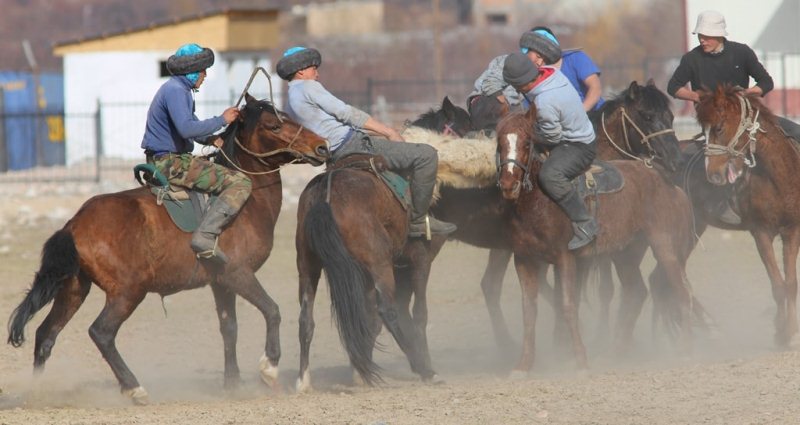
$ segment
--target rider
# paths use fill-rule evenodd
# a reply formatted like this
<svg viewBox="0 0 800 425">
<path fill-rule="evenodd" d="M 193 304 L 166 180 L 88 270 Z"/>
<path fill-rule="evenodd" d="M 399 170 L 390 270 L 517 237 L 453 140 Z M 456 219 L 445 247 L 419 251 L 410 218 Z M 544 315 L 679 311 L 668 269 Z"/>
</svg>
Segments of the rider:
<svg viewBox="0 0 800 425">
<path fill-rule="evenodd" d="M 594 217 L 590 214 L 571 181 L 585 171 L 591 164 L 596 155 L 596 145 L 594 129 L 582 106 L 580 98 L 565 76 L 557 69 L 551 66 L 538 67 L 523 54 L 513 53 L 507 57 L 503 70 L 503 77 L 506 82 L 520 92 L 522 96 L 535 105 L 537 114 L 535 129 L 542 143 L 551 152 L 543 164 L 538 176 L 539 183 L 544 192 L 560 206 L 572 221 L 575 234 L 568 244 L 570 250 L 577 249 L 591 242 L 597 234 L 598 226 Z"/>
<path fill-rule="evenodd" d="M 536 26 L 521 36 L 519 43 L 520 50 L 537 66 L 551 65 L 560 70 L 566 76 L 570 83 L 578 92 L 583 103 L 584 111 L 597 110 L 604 102 L 601 96 L 602 86 L 599 76 L 600 70 L 587 54 L 578 49 L 566 50 L 562 52 L 558 41 L 550 28 L 543 26 Z M 524 100 L 513 87 L 509 86 L 502 78 L 503 66 L 508 55 L 502 55 L 493 59 L 486 70 L 481 74 L 475 82 L 473 91 L 468 98 L 468 108 L 471 115 L 480 103 L 492 100 L 502 103 L 507 103 L 512 106 L 523 104 Z"/>
<path fill-rule="evenodd" d="M 438 164 L 438 156 L 435 149 L 425 144 L 405 143 L 401 135 L 394 129 L 378 121 L 366 113 L 343 102 L 331 94 L 318 81 L 318 68 L 321 64 L 321 53 L 315 49 L 297 46 L 286 50 L 276 66 L 278 75 L 288 81 L 287 100 L 287 112 L 291 118 L 327 140 L 331 151 L 331 160 L 335 161 L 351 153 L 368 153 L 381 155 L 386 159 L 389 169 L 403 173 L 407 172 L 411 174 L 412 215 L 409 230 L 409 236 L 422 236 L 428 233 L 439 234 L 448 234 L 456 230 L 456 226 L 427 215 L 433 192 Z M 377 133 L 384 137 L 367 136 L 365 130 Z"/>
<path fill-rule="evenodd" d="M 230 222 L 247 200 L 251 192 L 251 180 L 244 174 L 192 155 L 193 142 L 220 147 L 223 143 L 214 133 L 240 116 L 236 107 L 227 108 L 221 115 L 201 121 L 194 115 L 195 105 L 193 93 L 197 91 L 205 80 L 207 69 L 214 64 L 214 52 L 195 44 L 186 44 L 177 49 L 176 53 L 168 58 L 166 66 L 172 75 L 159 89 L 153 99 L 148 111 L 146 127 L 141 147 L 145 150 L 147 162 L 153 164 L 168 180 L 171 185 L 188 189 L 201 191 L 219 195 L 211 204 L 191 240 L 191 248 L 197 253 L 197 257 L 227 263 L 228 259 L 217 245 L 217 239 L 224 226 Z"/>
<path fill-rule="evenodd" d="M 667 92 L 674 97 L 696 103 L 699 102 L 699 90 L 703 88 L 714 91 L 719 85 L 727 83 L 744 88 L 745 93 L 763 96 L 773 89 L 773 79 L 759 61 L 754 51 L 748 45 L 727 40 L 726 22 L 724 17 L 720 12 L 709 10 L 700 13 L 693 34 L 697 34 L 700 45 L 685 54 L 668 83 Z M 785 133 L 796 140 L 800 141 L 800 126 L 787 119 L 779 117 L 778 120 Z M 721 204 L 720 219 L 730 224 L 739 224 L 740 218 L 732 211 L 727 200 Z M 752 88 L 748 85 L 751 76 L 756 83 Z M 684 86 L 690 82 L 691 89 Z"/>
</svg>

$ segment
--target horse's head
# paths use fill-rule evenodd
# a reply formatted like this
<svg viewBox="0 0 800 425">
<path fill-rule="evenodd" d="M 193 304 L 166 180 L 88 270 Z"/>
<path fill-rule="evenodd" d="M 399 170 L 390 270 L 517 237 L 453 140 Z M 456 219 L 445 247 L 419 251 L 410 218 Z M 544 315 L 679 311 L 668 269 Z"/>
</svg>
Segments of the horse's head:
<svg viewBox="0 0 800 425">
<path fill-rule="evenodd" d="M 509 103 L 501 103 L 493 96 L 480 96 L 473 100 L 474 104 L 470 107 L 472 126 L 474 130 L 495 130 L 500 120 L 510 112 Z"/>
<path fill-rule="evenodd" d="M 441 107 L 437 110 L 432 109 L 422 115 L 416 120 L 411 123 L 411 125 L 440 132 L 446 135 L 452 135 L 460 137 L 464 137 L 469 132 L 473 130 L 468 112 L 462 108 L 455 105 L 445 95 Z"/>
<path fill-rule="evenodd" d="M 531 174 L 537 172 L 531 168 L 536 167 L 533 148 L 534 130 L 534 123 L 536 119 L 536 109 L 532 107 L 526 112 L 514 112 L 504 117 L 497 125 L 497 152 L 498 184 L 505 199 L 512 200 L 518 199 L 522 189 L 530 190 L 532 187 Z"/>
<path fill-rule="evenodd" d="M 706 166 L 707 179 L 713 184 L 718 185 L 733 184 L 743 173 L 746 166 L 755 167 L 755 145 L 759 133 L 764 131 L 761 127 L 761 120 L 774 120 L 774 116 L 763 106 L 756 95 L 746 95 L 741 88 L 726 84 L 713 91 L 700 91 L 700 100 L 697 106 L 697 119 L 705 134 Z"/>
<path fill-rule="evenodd" d="M 223 136 L 225 143 L 222 149 L 226 160 L 238 162 L 237 167 L 242 163 L 255 164 L 260 168 L 267 164 L 272 168 L 291 162 L 295 163 L 302 162 L 319 165 L 325 162 L 329 155 L 327 142 L 316 134 L 293 121 L 285 114 L 266 101 L 259 101 L 248 94 L 245 94 L 246 103 L 240 112 L 239 120 L 231 125 Z"/>
<path fill-rule="evenodd" d="M 681 161 L 681 155 L 678 142 L 673 129 L 674 116 L 671 110 L 669 98 L 657 88 L 651 79 L 644 85 L 640 85 L 635 81 L 617 97 L 609 101 L 603 106 L 601 119 L 602 133 L 614 144 L 616 149 L 621 149 L 632 155 L 648 160 L 654 160 L 658 162 L 670 171 L 676 171 Z M 612 137 L 608 132 L 615 132 L 615 128 L 621 128 L 622 137 Z"/>
</svg>

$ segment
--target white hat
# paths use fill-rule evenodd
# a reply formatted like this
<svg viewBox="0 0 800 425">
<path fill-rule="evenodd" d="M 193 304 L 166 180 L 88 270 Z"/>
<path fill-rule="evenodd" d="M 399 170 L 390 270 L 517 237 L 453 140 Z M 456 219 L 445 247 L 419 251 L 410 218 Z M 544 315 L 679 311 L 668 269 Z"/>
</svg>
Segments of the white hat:
<svg viewBox="0 0 800 425">
<path fill-rule="evenodd" d="M 692 34 L 699 34 L 712 37 L 727 37 L 726 25 L 724 16 L 719 12 L 710 10 L 699 13 L 696 26 Z"/>
</svg>

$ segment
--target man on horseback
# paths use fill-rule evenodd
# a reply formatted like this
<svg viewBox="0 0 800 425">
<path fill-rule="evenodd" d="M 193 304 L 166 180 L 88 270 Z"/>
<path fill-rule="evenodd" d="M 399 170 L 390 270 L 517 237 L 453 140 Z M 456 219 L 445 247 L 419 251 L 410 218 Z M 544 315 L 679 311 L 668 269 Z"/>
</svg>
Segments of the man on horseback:
<svg viewBox="0 0 800 425">
<path fill-rule="evenodd" d="M 537 114 L 536 131 L 541 143 L 549 148 L 549 155 L 542 165 L 538 180 L 544 192 L 560 206 L 572 221 L 575 234 L 568 244 L 570 250 L 577 249 L 589 243 L 595 238 L 598 228 L 595 218 L 590 214 L 571 181 L 582 173 L 590 166 L 596 155 L 596 146 L 594 129 L 582 106 L 580 98 L 565 76 L 558 70 L 550 66 L 537 67 L 525 54 L 513 53 L 504 61 L 503 78 L 510 85 L 516 88 L 527 101 L 535 105 Z"/>
<path fill-rule="evenodd" d="M 699 101 L 699 89 L 716 90 L 718 86 L 725 84 L 742 87 L 745 94 L 765 95 L 774 88 L 773 79 L 761 63 L 753 50 L 748 45 L 727 40 L 726 20 L 720 12 L 709 10 L 699 14 L 693 34 L 697 34 L 699 45 L 684 55 L 668 83 L 667 92 L 676 98 L 692 102 L 696 105 Z M 729 224 L 737 225 L 742 221 L 731 208 L 730 204 L 727 198 L 720 203 L 718 215 L 721 220 Z M 778 121 L 785 134 L 800 142 L 800 126 L 785 118 L 778 116 Z M 748 85 L 751 76 L 756 83 L 752 88 Z M 691 88 L 685 87 L 688 82 Z"/>
<path fill-rule="evenodd" d="M 182 188 L 201 191 L 219 195 L 211 204 L 191 240 L 191 248 L 197 253 L 197 257 L 226 263 L 229 258 L 217 247 L 217 240 L 222 228 L 232 220 L 251 194 L 251 180 L 243 174 L 192 154 L 195 142 L 205 145 L 221 146 L 221 140 L 212 134 L 237 119 L 239 112 L 235 107 L 227 108 L 221 115 L 201 121 L 194 115 L 195 105 L 193 93 L 197 91 L 204 81 L 207 69 L 214 64 L 214 52 L 195 44 L 187 44 L 180 47 L 167 61 L 167 68 L 172 75 L 160 88 L 153 99 L 148 112 L 145 132 L 141 146 L 145 151 L 147 162 L 153 164 L 168 180 L 170 184 Z"/>
<path fill-rule="evenodd" d="M 456 225 L 440 221 L 427 214 L 432 197 L 438 165 L 438 156 L 436 150 L 425 144 L 404 143 L 402 136 L 394 129 L 376 120 L 364 112 L 345 103 L 331 94 L 318 81 L 318 68 L 321 64 L 321 55 L 315 48 L 293 47 L 285 52 L 277 64 L 277 73 L 283 79 L 288 81 L 287 112 L 291 118 L 313 131 L 328 141 L 331 153 L 331 160 L 335 161 L 349 154 L 358 153 L 368 153 L 384 156 L 390 170 L 402 173 L 411 172 L 412 213 L 409 231 L 410 236 L 422 236 L 427 234 L 429 229 L 431 234 L 449 234 L 456 230 Z M 367 135 L 362 129 L 376 132 L 386 138 Z"/>
<path fill-rule="evenodd" d="M 519 43 L 520 50 L 537 66 L 550 65 L 558 69 L 566 76 L 570 83 L 578 92 L 583 103 L 584 110 L 589 111 L 598 109 L 604 102 L 601 96 L 602 92 L 602 85 L 599 77 L 600 70 L 587 54 L 578 49 L 568 50 L 562 52 L 558 41 L 550 28 L 543 26 L 536 26 L 521 36 Z M 502 104 L 506 103 L 512 106 L 524 104 L 523 97 L 518 94 L 516 90 L 505 82 L 502 75 L 504 62 L 509 55 L 501 55 L 492 60 L 489 66 L 478 78 L 475 82 L 474 89 L 468 98 L 468 110 L 472 116 L 482 102 L 496 101 Z"/>
</svg>

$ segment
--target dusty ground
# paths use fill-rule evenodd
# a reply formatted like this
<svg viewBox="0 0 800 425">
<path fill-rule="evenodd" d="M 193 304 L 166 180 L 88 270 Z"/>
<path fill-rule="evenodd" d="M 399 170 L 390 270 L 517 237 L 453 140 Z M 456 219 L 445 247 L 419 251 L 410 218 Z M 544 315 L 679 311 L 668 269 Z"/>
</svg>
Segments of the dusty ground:
<svg viewBox="0 0 800 425">
<path fill-rule="evenodd" d="M 149 424 L 332 423 L 377 424 L 551 423 L 555 424 L 796 423 L 800 415 L 800 351 L 777 351 L 772 343 L 774 305 L 766 276 L 749 235 L 712 230 L 703 237 L 704 246 L 691 259 L 688 274 L 696 293 L 719 325 L 713 334 L 697 333 L 692 358 L 679 357 L 667 340 L 651 335 L 649 301 L 637 328 L 635 346 L 627 356 L 616 356 L 608 343 L 595 337 L 597 303 L 592 293 L 582 307 L 582 320 L 592 368 L 589 374 L 574 374 L 572 356 L 552 348 L 552 312 L 547 305 L 540 307 L 536 367 L 528 379 L 514 382 L 506 378 L 517 352 L 501 352 L 495 347 L 478 283 L 487 253 L 460 243 L 449 243 L 434 265 L 430 285 L 430 345 L 434 365 L 447 383 L 433 387 L 419 383 L 395 344 L 384 332 L 380 339 L 387 348 L 375 357 L 385 371 L 386 385 L 379 388 L 354 388 L 344 352 L 331 322 L 326 288 L 317 299 L 317 329 L 312 347 L 312 378 L 316 392 L 297 396 L 293 390 L 298 364 L 296 280 L 293 240 L 297 188 L 312 172 L 300 167 L 292 171 L 274 253 L 257 276 L 281 307 L 282 317 L 282 393 L 274 393 L 261 384 L 256 366 L 264 345 L 264 321 L 255 309 L 239 301 L 239 359 L 244 383 L 240 389 L 230 394 L 222 390 L 222 346 L 211 294 L 206 288 L 164 298 L 150 295 L 121 330 L 117 340 L 121 353 L 151 395 L 152 405 L 134 408 L 119 394 L 116 381 L 86 332 L 104 303 L 102 292 L 94 288 L 85 304 L 61 334 L 43 376 L 32 379 L 32 343 L 17 349 L 0 344 L 0 424 L 62 423 L 67 424 Z M 0 318 L 5 319 L 20 301 L 37 268 L 42 242 L 68 219 L 85 199 L 95 192 L 117 190 L 122 186 L 74 186 L 69 191 L 52 187 L 7 186 L 0 190 L 10 195 L 0 209 Z M 515 275 L 509 271 L 502 302 L 514 336 L 520 335 L 519 291 Z M 45 308 L 26 329 L 30 338 L 47 312 Z"/>
</svg>

